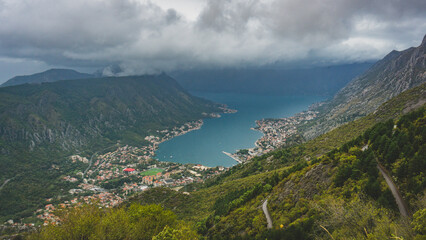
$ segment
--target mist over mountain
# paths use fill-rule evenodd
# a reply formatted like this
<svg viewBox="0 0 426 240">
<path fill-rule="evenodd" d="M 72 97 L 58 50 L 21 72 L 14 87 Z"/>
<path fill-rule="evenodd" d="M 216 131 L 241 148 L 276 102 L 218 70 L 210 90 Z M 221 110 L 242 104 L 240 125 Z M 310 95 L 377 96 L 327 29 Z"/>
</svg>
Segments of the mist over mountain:
<svg viewBox="0 0 426 240">
<path fill-rule="evenodd" d="M 374 63 L 367 62 L 365 63 L 358 63 L 343 65 L 302 69 L 259 68 L 227 69 L 180 71 L 170 73 L 186 89 L 192 91 L 217 92 L 227 92 L 256 94 L 293 95 L 303 94 L 310 95 L 331 95 L 335 93 L 348 83 L 352 79 L 362 73 Z"/>
</svg>

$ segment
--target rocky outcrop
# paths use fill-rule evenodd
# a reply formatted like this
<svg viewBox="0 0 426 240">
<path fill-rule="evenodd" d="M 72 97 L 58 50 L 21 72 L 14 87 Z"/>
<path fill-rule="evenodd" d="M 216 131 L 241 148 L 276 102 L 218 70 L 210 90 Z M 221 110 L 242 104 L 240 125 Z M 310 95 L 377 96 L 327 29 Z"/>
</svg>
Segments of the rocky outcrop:
<svg viewBox="0 0 426 240">
<path fill-rule="evenodd" d="M 277 198 L 273 200 L 278 203 L 284 201 L 284 199 L 291 196 L 293 201 L 297 201 L 301 198 L 309 199 L 313 199 L 315 195 L 319 194 L 326 189 L 331 185 L 331 176 L 330 172 L 331 168 L 332 168 L 330 164 L 320 164 L 313 167 L 306 172 L 302 177 L 293 179 L 292 178 L 285 182 L 277 188 L 280 190 L 276 190 Z"/>
</svg>

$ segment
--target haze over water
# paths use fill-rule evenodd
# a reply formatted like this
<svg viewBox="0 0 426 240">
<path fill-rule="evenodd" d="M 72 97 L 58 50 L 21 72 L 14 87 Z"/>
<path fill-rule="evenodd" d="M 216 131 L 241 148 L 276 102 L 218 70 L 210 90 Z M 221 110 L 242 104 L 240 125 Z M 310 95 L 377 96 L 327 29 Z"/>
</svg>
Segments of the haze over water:
<svg viewBox="0 0 426 240">
<path fill-rule="evenodd" d="M 262 137 L 262 133 L 249 129 L 256 126 L 255 121 L 264 118 L 276 118 L 289 117 L 308 108 L 312 104 L 324 100 L 326 97 L 314 96 L 274 96 L 228 93 L 216 93 L 192 92 L 192 94 L 215 102 L 227 104 L 231 108 L 239 111 L 233 114 L 222 114 L 222 118 L 209 119 L 205 119 L 202 128 L 174 138 L 159 145 L 159 149 L 156 152 L 158 160 L 183 163 L 194 163 L 212 167 L 217 166 L 223 166 L 228 167 L 237 164 L 235 160 L 225 155 L 222 151 L 228 152 L 232 153 L 239 149 L 249 148 L 253 147 L 256 140 Z"/>
</svg>

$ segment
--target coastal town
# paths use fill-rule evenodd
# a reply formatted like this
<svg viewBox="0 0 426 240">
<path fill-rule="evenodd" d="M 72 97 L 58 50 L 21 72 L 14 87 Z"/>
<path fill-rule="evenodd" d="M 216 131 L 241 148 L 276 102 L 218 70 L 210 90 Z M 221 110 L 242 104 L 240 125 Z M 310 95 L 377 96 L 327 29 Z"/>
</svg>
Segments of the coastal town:
<svg viewBox="0 0 426 240">
<path fill-rule="evenodd" d="M 256 127 L 252 129 L 263 133 L 263 136 L 255 142 L 255 147 L 247 149 L 242 149 L 233 154 L 227 153 L 226 154 L 234 159 L 238 159 L 240 163 L 241 162 L 246 162 L 254 157 L 271 151 L 285 145 L 290 137 L 295 135 L 297 132 L 297 126 L 313 119 L 317 117 L 318 112 L 309 110 L 299 113 L 294 116 L 285 118 L 271 119 L 264 119 L 256 121 Z"/>
<path fill-rule="evenodd" d="M 78 155 L 73 155 L 69 157 L 68 161 L 85 165 L 87 168 L 62 177 L 62 181 L 68 182 L 76 187 L 69 190 L 67 196 L 54 197 L 46 199 L 46 205 L 36 211 L 36 216 L 46 225 L 51 223 L 55 224 L 60 221 L 55 212 L 59 210 L 70 208 L 84 204 L 96 203 L 103 207 L 113 207 L 118 205 L 134 193 L 145 191 L 153 187 L 169 187 L 173 189 L 178 190 L 190 183 L 198 183 L 221 173 L 228 169 L 224 167 L 208 167 L 197 164 L 182 164 L 171 162 L 162 162 L 154 159 L 156 151 L 160 143 L 172 138 L 200 128 L 203 123 L 202 119 L 168 130 L 157 131 L 157 136 L 148 136 L 144 139 L 149 143 L 146 146 L 136 147 L 126 145 L 122 147 L 118 144 L 114 146 L 115 150 L 102 153 L 97 152 L 90 157 L 86 157 Z M 209 117 L 218 117 L 214 115 Z"/>
<path fill-rule="evenodd" d="M 256 121 L 257 127 L 254 129 L 261 131 L 264 135 L 263 137 L 256 141 L 256 145 L 263 153 L 271 151 L 285 144 L 289 137 L 294 136 L 297 132 L 297 126 L 305 122 L 313 119 L 317 117 L 318 112 L 312 111 L 306 111 L 297 114 L 294 116 L 286 118 L 272 119 L 264 119 Z"/>
<path fill-rule="evenodd" d="M 155 152 L 158 148 L 159 144 L 172 138 L 201 128 L 203 121 L 197 120 L 171 129 L 158 131 L 153 135 L 145 136 L 146 145 L 138 147 L 117 144 L 106 149 L 102 152 L 97 152 L 90 156 L 81 156 L 77 154 L 68 157 L 69 162 L 87 167 L 61 177 L 62 181 L 69 182 L 74 187 L 69 190 L 67 196 L 56 196 L 46 199 L 46 204 L 35 212 L 36 216 L 43 225 L 60 223 L 60 220 L 57 215 L 57 211 L 78 206 L 85 204 L 96 203 L 103 207 L 113 207 L 120 204 L 135 193 L 142 192 L 154 187 L 168 187 L 178 191 L 192 183 L 200 183 L 229 169 L 224 167 L 209 167 L 198 164 L 183 164 L 171 162 L 162 162 L 155 159 Z M 255 157 L 284 145 L 289 137 L 293 136 L 296 132 L 297 125 L 315 118 L 318 113 L 313 111 L 305 111 L 292 117 L 276 119 L 264 119 L 256 121 L 257 126 L 253 130 L 261 131 L 264 135 L 256 141 L 254 148 L 240 150 L 235 153 L 224 153 L 239 163 L 244 163 Z M 222 112 L 234 114 L 235 110 L 224 108 Z M 207 117 L 220 117 L 220 114 L 211 114 Z M 52 166 L 53 169 L 59 170 L 59 166 Z M 18 226 L 19 223 L 12 223 Z"/>
<path fill-rule="evenodd" d="M 171 162 L 163 162 L 153 159 L 160 143 L 172 138 L 200 128 L 203 123 L 202 119 L 168 130 L 157 131 L 157 136 L 148 136 L 144 139 L 150 144 L 142 147 L 117 146 L 115 150 L 100 154 L 96 153 L 90 159 L 77 155 L 70 156 L 69 160 L 74 163 L 79 162 L 89 165 L 88 169 L 77 172 L 73 175 L 64 176 L 61 180 L 73 183 L 77 186 L 69 190 L 69 195 L 67 199 L 59 203 L 52 198 L 46 199 L 47 203 L 44 208 L 37 210 L 37 217 L 42 220 L 44 224 L 55 223 L 59 221 L 54 212 L 58 209 L 65 209 L 87 203 L 97 203 L 103 207 L 110 207 L 117 206 L 134 193 L 145 191 L 153 187 L 168 187 L 178 190 L 191 183 L 200 183 L 229 169 L 224 167 L 208 167 L 197 164 L 182 164 Z M 288 118 L 270 119 L 264 119 L 256 121 L 257 126 L 253 130 L 261 131 L 264 135 L 256 141 L 254 148 L 240 150 L 233 154 L 222 152 L 240 163 L 248 162 L 251 158 L 271 151 L 286 144 L 287 139 L 297 133 L 297 125 L 316 118 L 319 112 L 311 111 L 305 111 Z M 229 109 L 230 114 L 235 112 Z M 210 117 L 219 117 L 215 114 Z"/>
</svg>

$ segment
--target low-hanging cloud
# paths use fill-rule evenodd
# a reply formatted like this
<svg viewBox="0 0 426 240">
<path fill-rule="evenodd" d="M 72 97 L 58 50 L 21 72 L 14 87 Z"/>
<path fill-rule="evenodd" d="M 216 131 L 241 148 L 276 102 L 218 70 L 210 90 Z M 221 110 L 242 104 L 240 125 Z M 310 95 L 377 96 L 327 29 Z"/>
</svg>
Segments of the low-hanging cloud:
<svg viewBox="0 0 426 240">
<path fill-rule="evenodd" d="M 110 65 L 119 65 L 123 71 L 121 74 L 134 74 L 204 67 L 255 66 L 278 62 L 282 63 L 303 62 L 311 64 L 318 62 L 337 63 L 341 62 L 362 61 L 379 58 L 394 48 L 401 49 L 417 44 L 426 32 L 426 3 L 422 0 L 356 0 L 206 0 L 205 6 L 195 21 L 187 18 L 177 10 L 160 8 L 154 1 L 134 0 L 0 0 L 0 57 L 37 60 L 52 65 L 75 67 L 91 67 L 98 68 Z"/>
</svg>

